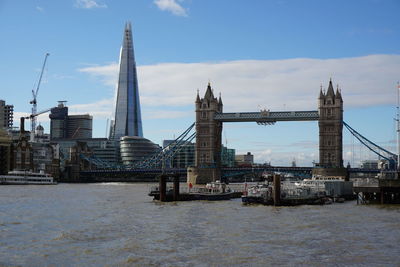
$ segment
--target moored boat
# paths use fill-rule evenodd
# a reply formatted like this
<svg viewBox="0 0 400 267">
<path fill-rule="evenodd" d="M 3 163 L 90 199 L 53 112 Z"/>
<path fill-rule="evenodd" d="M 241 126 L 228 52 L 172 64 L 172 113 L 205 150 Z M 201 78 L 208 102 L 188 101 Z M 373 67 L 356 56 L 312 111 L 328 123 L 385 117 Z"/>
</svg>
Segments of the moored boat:
<svg viewBox="0 0 400 267">
<path fill-rule="evenodd" d="M 224 183 L 217 181 L 215 182 L 209 183 L 205 186 L 198 186 L 190 188 L 188 192 L 180 192 L 179 197 L 179 201 L 204 200 L 212 201 L 223 200 L 229 200 L 233 198 L 240 198 L 242 193 L 242 192 L 233 191 Z M 149 196 L 153 196 L 154 200 L 160 200 L 160 194 L 158 186 L 150 188 Z M 166 201 L 173 201 L 173 188 L 169 186 L 166 190 Z"/>
</svg>

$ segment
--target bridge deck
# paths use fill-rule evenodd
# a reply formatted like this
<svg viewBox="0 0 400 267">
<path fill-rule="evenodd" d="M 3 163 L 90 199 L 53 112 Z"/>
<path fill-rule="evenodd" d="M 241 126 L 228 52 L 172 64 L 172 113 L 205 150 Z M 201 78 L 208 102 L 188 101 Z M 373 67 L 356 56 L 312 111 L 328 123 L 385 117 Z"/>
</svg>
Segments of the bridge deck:
<svg viewBox="0 0 400 267">
<path fill-rule="evenodd" d="M 218 121 L 227 122 L 258 122 L 273 123 L 279 121 L 314 121 L 319 119 L 318 111 L 287 111 L 279 112 L 262 111 L 258 112 L 250 112 L 228 113 L 219 113 L 215 114 L 214 119 Z"/>
</svg>

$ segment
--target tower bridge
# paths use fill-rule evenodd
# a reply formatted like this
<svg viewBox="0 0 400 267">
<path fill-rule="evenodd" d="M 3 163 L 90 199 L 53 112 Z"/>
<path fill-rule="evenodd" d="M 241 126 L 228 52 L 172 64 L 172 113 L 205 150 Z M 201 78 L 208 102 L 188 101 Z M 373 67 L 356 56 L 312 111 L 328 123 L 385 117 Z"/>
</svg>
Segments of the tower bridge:
<svg viewBox="0 0 400 267">
<path fill-rule="evenodd" d="M 210 84 L 208 84 L 204 98 L 202 98 L 197 94 L 196 103 L 196 121 L 175 140 L 169 146 L 139 162 L 129 165 L 112 165 L 97 158 L 93 155 L 80 154 L 80 158 L 89 164 L 83 164 L 89 168 L 80 169 L 80 176 L 89 181 L 98 181 L 103 178 L 107 181 L 132 181 L 143 174 L 149 181 L 154 180 L 155 175 L 163 173 L 175 173 L 184 177 L 187 173 L 188 181 L 194 184 L 217 180 L 235 173 L 256 172 L 281 172 L 317 174 L 328 176 L 340 176 L 345 177 L 350 173 L 377 173 L 381 170 L 371 170 L 343 167 L 342 145 L 342 138 L 343 125 L 365 146 L 380 157 L 388 160 L 395 167 L 396 155 L 372 142 L 356 131 L 343 121 L 343 101 L 339 89 L 334 92 L 332 82 L 330 80 L 327 92 L 320 91 L 318 99 L 318 110 L 300 111 L 277 111 L 263 110 L 256 112 L 238 112 L 224 113 L 221 95 L 218 99 L 214 97 Z M 282 167 L 272 166 L 241 168 L 227 168 L 221 166 L 221 139 L 223 123 L 244 122 L 255 122 L 262 125 L 268 125 L 287 121 L 318 121 L 319 129 L 319 162 L 317 168 L 305 167 Z M 187 169 L 165 169 L 165 162 L 176 154 L 182 147 L 191 142 L 196 137 L 195 152 L 195 166 Z"/>
<path fill-rule="evenodd" d="M 321 175 L 337 176 L 341 176 L 345 177 L 347 172 L 343 165 L 342 146 L 343 140 L 342 134 L 343 126 L 343 102 L 341 94 L 339 90 L 334 91 L 331 79 L 330 79 L 327 93 L 323 92 L 321 88 L 318 100 L 318 110 L 306 111 L 278 111 L 262 110 L 258 112 L 250 112 L 224 113 L 221 95 L 218 100 L 214 95 L 210 83 L 208 85 L 204 97 L 201 99 L 198 92 L 195 104 L 196 106 L 196 136 L 195 167 L 188 168 L 188 179 L 192 184 L 203 183 L 217 180 L 221 178 L 221 139 L 223 124 L 225 122 L 255 122 L 262 125 L 269 125 L 281 121 L 318 121 L 319 127 L 319 154 L 320 162 L 314 172 Z"/>
</svg>

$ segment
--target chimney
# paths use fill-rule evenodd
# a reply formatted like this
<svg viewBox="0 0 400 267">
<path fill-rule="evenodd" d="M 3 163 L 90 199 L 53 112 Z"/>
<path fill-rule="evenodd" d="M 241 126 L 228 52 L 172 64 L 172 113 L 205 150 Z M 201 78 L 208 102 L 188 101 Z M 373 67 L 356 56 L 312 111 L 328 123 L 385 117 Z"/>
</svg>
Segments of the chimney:
<svg viewBox="0 0 400 267">
<path fill-rule="evenodd" d="M 25 132 L 24 123 L 25 119 L 26 118 L 22 117 L 20 119 L 20 134 L 24 134 Z"/>
</svg>

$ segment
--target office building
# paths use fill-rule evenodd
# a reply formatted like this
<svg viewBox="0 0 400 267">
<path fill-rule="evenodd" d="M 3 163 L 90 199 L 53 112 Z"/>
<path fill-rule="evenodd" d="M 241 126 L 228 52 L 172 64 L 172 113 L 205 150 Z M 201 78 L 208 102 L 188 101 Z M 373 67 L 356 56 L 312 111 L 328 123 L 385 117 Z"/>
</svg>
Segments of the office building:
<svg viewBox="0 0 400 267">
<path fill-rule="evenodd" d="M 235 157 L 235 161 L 237 166 L 252 166 L 254 162 L 254 155 L 253 155 L 249 152 L 247 152 L 247 154 L 236 155 Z"/>
<path fill-rule="evenodd" d="M 166 167 L 177 168 L 186 168 L 190 166 L 194 166 L 195 162 L 195 144 L 190 142 L 185 142 L 180 146 L 179 150 L 177 150 L 169 160 Z M 168 149 L 167 147 L 175 141 L 176 140 L 164 140 L 163 143 L 163 147 Z"/>
<path fill-rule="evenodd" d="M 143 137 L 141 114 L 140 105 L 138 85 L 136 66 L 134 54 L 132 35 L 131 25 L 128 21 L 125 26 L 122 48 L 121 48 L 119 64 L 119 75 L 117 93 L 117 97 L 115 114 L 111 139 L 118 140 L 124 136 L 134 136 Z"/>
<path fill-rule="evenodd" d="M 0 128 L 7 129 L 12 128 L 13 124 L 13 105 L 6 105 L 6 103 L 4 100 L 0 100 Z"/>
<path fill-rule="evenodd" d="M 92 132 L 93 118 L 89 114 L 77 115 L 68 115 L 68 107 L 64 105 L 61 101 L 58 106 L 52 109 L 50 115 L 50 138 L 53 142 L 54 140 L 73 139 L 85 139 L 92 138 Z"/>
<path fill-rule="evenodd" d="M 142 137 L 134 136 L 125 136 L 120 138 L 120 150 L 121 160 L 124 165 L 131 165 L 144 160 L 157 153 L 161 150 L 161 147 L 147 139 Z"/>
</svg>

